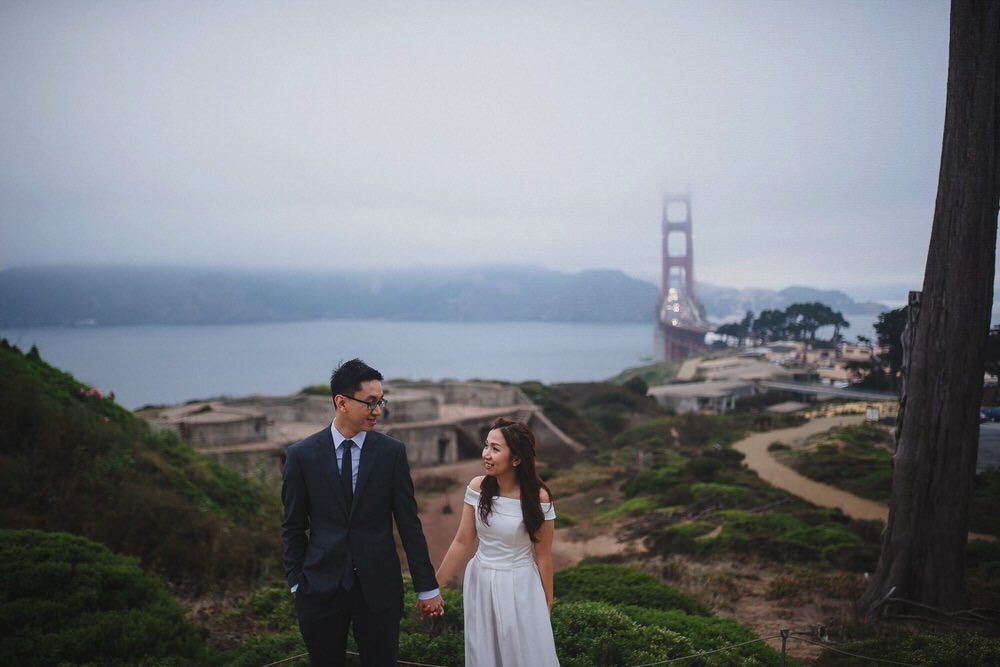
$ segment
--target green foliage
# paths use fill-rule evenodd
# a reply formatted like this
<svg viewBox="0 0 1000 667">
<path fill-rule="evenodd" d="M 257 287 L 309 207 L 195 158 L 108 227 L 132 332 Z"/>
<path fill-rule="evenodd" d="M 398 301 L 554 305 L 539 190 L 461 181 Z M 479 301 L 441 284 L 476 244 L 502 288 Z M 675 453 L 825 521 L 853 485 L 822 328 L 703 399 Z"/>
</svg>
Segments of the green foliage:
<svg viewBox="0 0 1000 667">
<path fill-rule="evenodd" d="M 238 647 L 223 654 L 217 662 L 228 667 L 258 667 L 280 661 L 306 653 L 306 649 L 300 634 L 297 629 L 293 632 L 288 632 L 277 635 L 258 637 L 245 642 Z M 308 664 L 308 658 L 304 657 L 299 660 L 281 664 L 298 666 Z"/>
<path fill-rule="evenodd" d="M 681 468 L 676 465 L 666 465 L 656 469 L 639 473 L 623 484 L 622 490 L 626 498 L 632 498 L 639 495 L 657 495 L 664 496 L 672 492 L 676 492 L 684 483 L 685 478 Z M 679 457 L 683 463 L 687 460 Z"/>
<path fill-rule="evenodd" d="M 170 433 L 156 432 L 129 412 L 37 358 L 24 357 L 14 347 L 0 347 L 0 525 L 13 528 L 40 528 L 70 532 L 104 543 L 115 551 L 133 555 L 175 583 L 199 590 L 253 581 L 277 567 L 279 506 L 277 497 L 191 449 Z"/>
<path fill-rule="evenodd" d="M 562 431 L 579 442 L 594 447 L 602 445 L 607 438 L 606 432 L 592 420 L 583 414 L 581 409 L 574 407 L 574 395 L 557 386 L 546 385 L 538 382 L 526 382 L 518 386 L 535 404 L 540 406 L 547 418 L 551 419 Z"/>
<path fill-rule="evenodd" d="M 626 369 L 617 375 L 609 379 L 610 383 L 623 384 L 634 378 L 639 378 L 649 386 L 661 385 L 673 381 L 681 365 L 678 361 L 669 363 L 660 363 Z"/>
<path fill-rule="evenodd" d="M 595 602 L 560 603 L 553 609 L 552 624 L 561 665 L 565 667 L 590 667 L 594 666 L 611 667 L 641 664 L 672 657 L 680 657 L 694 652 L 693 645 L 679 634 L 662 628 L 640 625 L 611 605 Z"/>
<path fill-rule="evenodd" d="M 259 630 L 271 632 L 289 632 L 298 628 L 294 605 L 294 598 L 285 583 L 264 586 L 257 590 L 247 599 L 229 610 L 228 615 L 234 618 L 241 618 L 251 621 Z"/>
<path fill-rule="evenodd" d="M 182 665 L 201 665 L 208 656 L 197 629 L 185 622 L 183 613 L 154 578 L 144 574 L 135 559 L 114 555 L 106 547 L 72 535 L 31 530 L 0 530 L 0 665 L 53 665 L 63 663 L 134 664 L 155 662 Z"/>
<path fill-rule="evenodd" d="M 746 503 L 754 497 L 753 493 L 744 487 L 731 485 L 712 483 L 694 483 L 690 487 L 691 494 L 695 502 L 715 502 L 730 507 L 736 507 Z"/>
<path fill-rule="evenodd" d="M 903 631 L 892 631 L 875 638 L 843 643 L 837 646 L 842 650 L 879 659 L 918 665 L 933 665 L 937 667 L 991 667 L 1000 664 L 1000 639 L 963 632 L 940 633 L 930 632 L 911 633 Z M 830 651 L 825 651 L 814 664 L 826 667 L 857 665 L 857 659 Z"/>
<path fill-rule="evenodd" d="M 695 553 L 699 551 L 698 539 L 714 530 L 716 526 L 711 523 L 703 521 L 691 521 L 683 523 L 678 523 L 659 530 L 647 537 L 646 542 L 650 548 L 661 554 L 684 553 Z"/>
<path fill-rule="evenodd" d="M 676 439 L 674 434 L 675 424 L 677 417 L 664 417 L 650 420 L 625 432 L 614 440 L 613 446 L 617 448 L 632 447 L 636 448 L 643 447 L 655 449 L 669 447 L 675 443 Z"/>
<path fill-rule="evenodd" d="M 630 378 L 622 383 L 623 388 L 637 395 L 637 396 L 646 397 L 649 387 L 648 382 L 640 376 L 637 375 Z"/>
<path fill-rule="evenodd" d="M 597 466 L 586 462 L 577 464 L 550 477 L 546 482 L 551 492 L 555 498 L 564 498 L 571 495 L 601 487 L 613 481 L 617 471 L 606 466 Z"/>
<path fill-rule="evenodd" d="M 617 608 L 632 620 L 642 625 L 665 628 L 684 636 L 693 644 L 696 650 L 707 651 L 754 640 L 756 637 L 752 631 L 731 620 L 711 617 L 692 616 L 673 610 L 660 610 L 638 607 L 622 606 Z M 715 665 L 781 665 L 781 658 L 762 641 L 752 644 L 716 654 L 712 656 L 687 663 Z"/>
<path fill-rule="evenodd" d="M 659 505 L 656 500 L 647 496 L 641 496 L 626 500 L 621 505 L 603 512 L 595 517 L 595 523 L 600 524 L 605 524 L 624 517 L 639 516 L 651 511 L 655 511 Z"/>
<path fill-rule="evenodd" d="M 618 605 L 628 605 L 659 609 L 677 609 L 687 613 L 704 615 L 708 613 L 699 603 L 685 595 L 661 583 L 652 576 L 627 567 L 616 565 L 597 564 L 583 565 L 556 574 L 554 578 L 554 592 L 560 602 L 577 601 L 595 601 Z"/>
<path fill-rule="evenodd" d="M 807 562 L 812 561 L 842 562 L 855 556 L 855 551 L 865 546 L 863 540 L 846 526 L 834 523 L 827 523 L 813 526 L 800 519 L 784 513 L 752 513 L 736 510 L 726 510 L 714 513 L 700 521 L 672 525 L 655 531 L 646 538 L 647 546 L 655 552 L 666 555 L 672 553 L 693 553 L 701 555 L 736 554 L 755 554 L 781 561 Z M 723 528 L 715 538 L 707 538 L 707 533 L 718 526 Z"/>
<path fill-rule="evenodd" d="M 891 437 L 885 430 L 864 426 L 834 429 L 822 437 L 838 439 L 844 446 L 824 444 L 812 450 L 791 452 L 782 456 L 790 466 L 804 476 L 845 490 L 862 497 L 881 502 L 888 502 L 891 490 L 891 453 L 882 445 L 891 444 Z"/>
</svg>

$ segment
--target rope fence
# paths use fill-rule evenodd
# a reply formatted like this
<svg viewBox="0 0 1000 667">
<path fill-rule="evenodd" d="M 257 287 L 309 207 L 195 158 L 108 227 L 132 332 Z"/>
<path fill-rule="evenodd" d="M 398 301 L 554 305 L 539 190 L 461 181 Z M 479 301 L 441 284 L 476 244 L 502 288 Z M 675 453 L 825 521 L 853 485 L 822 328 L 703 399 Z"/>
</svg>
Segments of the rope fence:
<svg viewBox="0 0 1000 667">
<path fill-rule="evenodd" d="M 656 667 L 691 660 L 757 643 L 781 638 L 781 666 L 786 664 L 788 640 L 796 640 L 844 655 L 878 664 L 894 665 L 900 667 L 920 667 L 914 664 L 867 656 L 837 648 L 825 636 L 825 630 L 821 627 L 819 631 L 793 631 L 789 629 L 781 629 L 778 634 L 758 638 L 709 650 L 700 651 L 689 655 L 652 662 L 628 666 L 632 667 Z M 307 657 L 308 653 L 301 653 L 284 659 L 266 664 L 261 667 L 274 667 L 295 660 Z M 401 660 L 397 660 L 397 665 L 412 667 L 445 667 L 440 665 Z M 347 655 L 358 656 L 356 652 L 348 651 Z M 809 638 L 816 634 L 820 636 L 820 640 Z"/>
</svg>

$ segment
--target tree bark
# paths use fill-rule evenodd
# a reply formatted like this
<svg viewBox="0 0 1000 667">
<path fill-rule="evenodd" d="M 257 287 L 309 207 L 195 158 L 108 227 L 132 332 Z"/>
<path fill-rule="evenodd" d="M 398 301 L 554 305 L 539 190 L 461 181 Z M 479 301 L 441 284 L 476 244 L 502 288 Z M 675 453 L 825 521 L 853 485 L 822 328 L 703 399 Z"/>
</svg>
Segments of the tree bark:
<svg viewBox="0 0 1000 667">
<path fill-rule="evenodd" d="M 919 311 L 906 358 L 904 406 L 894 464 L 889 515 L 874 581 L 862 601 L 870 619 L 893 613 L 919 614 L 919 609 L 899 600 L 907 600 L 943 610 L 959 610 L 968 606 L 964 582 L 969 510 L 978 449 L 978 411 L 981 399 L 986 342 L 992 305 L 1000 179 L 998 166 L 1000 95 L 1000 3 L 993 0 L 952 0 L 946 112 L 937 198 Z"/>
</svg>

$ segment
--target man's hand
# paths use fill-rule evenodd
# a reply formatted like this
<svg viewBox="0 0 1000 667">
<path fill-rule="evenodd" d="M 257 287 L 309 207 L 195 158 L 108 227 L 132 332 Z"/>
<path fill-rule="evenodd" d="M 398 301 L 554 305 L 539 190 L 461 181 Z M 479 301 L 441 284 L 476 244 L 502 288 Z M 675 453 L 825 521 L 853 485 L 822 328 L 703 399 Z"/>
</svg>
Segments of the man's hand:
<svg viewBox="0 0 1000 667">
<path fill-rule="evenodd" d="M 440 594 L 435 597 L 427 600 L 418 600 L 416 605 L 422 619 L 440 617 L 444 615 L 444 602 Z"/>
</svg>

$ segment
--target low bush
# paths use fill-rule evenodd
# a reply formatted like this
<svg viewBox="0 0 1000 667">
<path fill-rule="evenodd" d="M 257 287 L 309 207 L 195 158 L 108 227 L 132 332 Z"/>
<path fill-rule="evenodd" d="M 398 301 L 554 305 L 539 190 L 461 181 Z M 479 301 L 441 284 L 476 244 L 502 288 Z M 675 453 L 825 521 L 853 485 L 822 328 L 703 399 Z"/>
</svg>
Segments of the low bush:
<svg viewBox="0 0 1000 667">
<path fill-rule="evenodd" d="M 883 448 L 867 444 L 849 444 L 842 447 L 831 445 L 821 445 L 815 450 L 798 452 L 791 455 L 790 464 L 797 471 L 809 478 L 838 487 L 862 497 L 881 502 L 887 501 L 890 495 L 892 469 L 890 463 L 891 454 Z"/>
<path fill-rule="evenodd" d="M 933 665 L 937 667 L 993 667 L 1000 664 L 1000 639 L 963 632 L 937 633 L 924 631 L 918 634 L 901 631 L 883 632 L 880 637 L 838 644 L 838 649 L 880 660 L 919 665 Z M 858 659 L 831 651 L 825 651 L 813 664 L 825 667 L 838 667 L 858 664 Z"/>
<path fill-rule="evenodd" d="M 758 638 L 751 630 L 731 620 L 709 617 L 693 616 L 678 612 L 623 606 L 618 609 L 632 620 L 642 625 L 664 628 L 682 635 L 692 643 L 696 651 L 707 651 L 750 641 Z M 761 641 L 729 650 L 697 660 L 692 664 L 713 665 L 781 665 L 781 657 Z"/>
<path fill-rule="evenodd" d="M 696 483 L 690 485 L 690 491 L 693 498 L 696 502 L 712 502 L 732 508 L 738 507 L 745 504 L 754 498 L 751 491 L 743 487 L 730 485 L 710 483 Z"/>
<path fill-rule="evenodd" d="M 155 578 L 143 573 L 135 559 L 116 555 L 102 545 L 72 535 L 31 530 L 0 530 L 0 665 L 29 665 L 143 663 L 199 665 L 209 658 L 198 630 L 185 621 L 183 612 Z"/>
<path fill-rule="evenodd" d="M 554 580 L 555 597 L 561 602 L 586 601 L 595 601 L 618 605 L 628 605 L 667 610 L 673 609 L 692 614 L 705 614 L 709 613 L 697 601 L 659 582 L 655 577 L 624 566 L 600 564 L 579 566 L 556 574 Z"/>
<path fill-rule="evenodd" d="M 306 649 L 298 629 L 277 635 L 257 637 L 245 642 L 235 649 L 226 652 L 219 658 L 218 663 L 227 667 L 257 667 L 278 662 L 306 653 Z M 307 664 L 308 659 L 304 657 L 297 661 L 282 663 L 297 666 Z"/>
<path fill-rule="evenodd" d="M 629 499 L 616 507 L 599 514 L 595 517 L 595 523 L 600 524 L 606 524 L 621 518 L 627 517 L 638 516 L 657 509 L 660 505 L 657 501 L 647 496 L 642 496 Z"/>
<path fill-rule="evenodd" d="M 554 607 L 552 619 L 553 630 L 561 666 L 566 667 L 620 667 L 651 662 L 671 657 L 680 657 L 694 653 L 693 645 L 683 636 L 662 628 L 641 625 L 611 605 L 592 601 L 561 603 Z"/>
<path fill-rule="evenodd" d="M 877 559 L 877 546 L 865 544 L 848 526 L 830 523 L 812 526 L 789 514 L 774 512 L 757 514 L 738 510 L 723 510 L 712 514 L 699 521 L 673 525 L 656 530 L 646 537 L 646 544 L 653 552 L 663 555 L 678 553 L 691 553 L 701 555 L 736 554 L 753 554 L 781 561 L 809 562 L 814 561 L 841 564 L 862 558 L 866 565 L 872 548 Z M 718 535 L 708 540 L 704 537 L 718 526 L 722 528 Z"/>
<path fill-rule="evenodd" d="M 684 523 L 680 523 L 658 530 L 646 538 L 647 546 L 657 553 L 665 555 L 678 553 L 691 554 L 700 552 L 702 548 L 698 545 L 698 538 L 708 534 L 716 528 L 713 524 L 701 521 L 692 521 Z"/>
</svg>

